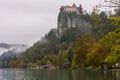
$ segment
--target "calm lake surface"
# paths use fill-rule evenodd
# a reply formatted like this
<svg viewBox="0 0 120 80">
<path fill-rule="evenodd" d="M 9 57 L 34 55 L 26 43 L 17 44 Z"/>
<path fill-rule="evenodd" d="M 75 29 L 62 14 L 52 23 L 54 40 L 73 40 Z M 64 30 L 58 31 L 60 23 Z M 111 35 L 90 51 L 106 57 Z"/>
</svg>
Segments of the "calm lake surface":
<svg viewBox="0 0 120 80">
<path fill-rule="evenodd" d="M 23 69 L 0 69 L 0 80 L 120 80 L 120 71 L 114 70 L 105 71 L 97 70 L 78 70 L 80 71 L 76 70 L 60 70 L 62 69 L 54 70 L 39 70 Z"/>
</svg>

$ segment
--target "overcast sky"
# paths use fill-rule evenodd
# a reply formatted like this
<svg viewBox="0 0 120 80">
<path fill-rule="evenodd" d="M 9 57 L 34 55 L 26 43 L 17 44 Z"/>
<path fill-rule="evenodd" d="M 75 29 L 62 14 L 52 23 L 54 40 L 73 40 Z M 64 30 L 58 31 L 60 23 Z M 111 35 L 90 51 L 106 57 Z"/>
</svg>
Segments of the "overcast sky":
<svg viewBox="0 0 120 80">
<path fill-rule="evenodd" d="M 20 44 L 31 44 L 39 40 L 40 40 L 41 37 L 51 29 L 57 27 L 57 18 L 59 11 L 60 6 L 63 5 L 73 5 L 71 4 L 76 3 L 76 5 L 82 4 L 83 8 L 89 12 L 89 10 L 92 10 L 93 6 L 94 6 L 99 3 L 100 0 L 0 0 L 0 43 Z"/>
</svg>

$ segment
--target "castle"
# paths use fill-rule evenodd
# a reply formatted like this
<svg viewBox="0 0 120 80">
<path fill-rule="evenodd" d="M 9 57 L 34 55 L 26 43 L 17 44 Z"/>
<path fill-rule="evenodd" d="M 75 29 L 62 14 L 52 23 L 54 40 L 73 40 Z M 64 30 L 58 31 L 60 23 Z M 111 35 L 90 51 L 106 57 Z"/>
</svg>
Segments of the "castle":
<svg viewBox="0 0 120 80">
<path fill-rule="evenodd" d="M 73 28 L 77 27 L 80 32 L 83 33 L 89 31 L 87 30 L 88 28 L 89 24 L 88 26 L 85 21 L 82 20 L 81 15 L 85 14 L 83 13 L 83 9 L 80 3 L 79 7 L 75 5 L 77 4 L 73 3 L 73 5 L 71 5 L 61 6 L 60 11 L 58 17 L 58 24 L 57 22 L 58 26 L 58 35 L 62 36 L 66 31 L 68 28 Z M 85 28 L 86 26 L 87 28 Z"/>
<path fill-rule="evenodd" d="M 74 2 L 72 6 L 68 5 L 64 6 L 61 6 L 60 11 L 64 11 L 69 13 L 70 12 L 75 12 L 79 14 L 79 9 L 76 5 Z"/>
</svg>

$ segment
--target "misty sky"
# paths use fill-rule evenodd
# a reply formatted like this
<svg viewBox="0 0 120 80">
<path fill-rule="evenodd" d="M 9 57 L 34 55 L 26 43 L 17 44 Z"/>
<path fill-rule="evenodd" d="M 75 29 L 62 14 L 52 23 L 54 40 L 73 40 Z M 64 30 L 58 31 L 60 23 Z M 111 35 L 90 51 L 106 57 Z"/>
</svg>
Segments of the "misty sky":
<svg viewBox="0 0 120 80">
<path fill-rule="evenodd" d="M 41 37 L 51 29 L 57 27 L 57 18 L 59 11 L 60 6 L 63 5 L 72 5 L 72 3 L 76 3 L 77 5 L 82 4 L 83 8 L 89 12 L 93 7 L 94 6 L 99 3 L 100 0 L 0 0 L 0 43 L 20 44 L 31 44 L 39 40 L 40 40 Z"/>
</svg>

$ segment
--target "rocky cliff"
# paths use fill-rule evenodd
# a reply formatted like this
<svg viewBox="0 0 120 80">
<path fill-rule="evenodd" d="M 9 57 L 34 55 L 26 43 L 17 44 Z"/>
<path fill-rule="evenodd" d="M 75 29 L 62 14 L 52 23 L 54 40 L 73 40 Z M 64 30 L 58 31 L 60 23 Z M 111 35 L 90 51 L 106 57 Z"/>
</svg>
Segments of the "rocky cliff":
<svg viewBox="0 0 120 80">
<path fill-rule="evenodd" d="M 82 34 L 86 33 L 90 33 L 91 31 L 91 27 L 90 23 L 84 20 L 83 17 L 85 14 L 84 15 L 83 10 L 81 4 L 78 8 L 74 3 L 73 6 L 62 6 L 60 9 L 60 11 L 58 17 L 58 24 L 57 22 L 58 26 L 57 28 L 60 36 L 64 34 L 63 33 L 67 30 L 66 29 L 73 27 L 73 28 L 77 28 L 78 31 Z M 76 10 L 75 8 L 76 6 Z"/>
</svg>

